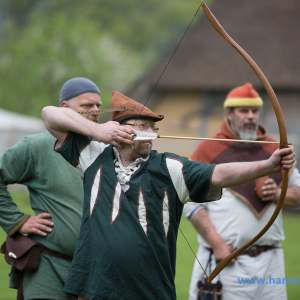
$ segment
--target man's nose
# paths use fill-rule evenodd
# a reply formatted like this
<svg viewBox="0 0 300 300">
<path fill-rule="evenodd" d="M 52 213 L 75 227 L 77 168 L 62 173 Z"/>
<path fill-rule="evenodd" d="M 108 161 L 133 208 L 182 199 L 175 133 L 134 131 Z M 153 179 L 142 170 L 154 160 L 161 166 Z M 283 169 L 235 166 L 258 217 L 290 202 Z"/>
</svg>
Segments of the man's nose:
<svg viewBox="0 0 300 300">
<path fill-rule="evenodd" d="M 99 106 L 97 106 L 96 104 L 91 107 L 91 111 L 95 111 L 99 110 Z M 97 113 L 93 113 L 95 114 L 99 114 L 99 112 L 95 112 Z"/>
<path fill-rule="evenodd" d="M 247 115 L 247 119 L 249 119 L 253 120 L 255 116 L 253 112 L 250 110 Z"/>
</svg>

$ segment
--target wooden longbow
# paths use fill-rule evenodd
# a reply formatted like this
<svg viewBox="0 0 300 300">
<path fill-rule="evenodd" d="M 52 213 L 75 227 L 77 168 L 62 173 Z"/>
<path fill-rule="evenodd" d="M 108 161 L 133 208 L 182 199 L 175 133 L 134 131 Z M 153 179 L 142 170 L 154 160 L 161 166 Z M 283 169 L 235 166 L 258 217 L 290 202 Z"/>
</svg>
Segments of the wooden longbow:
<svg viewBox="0 0 300 300">
<path fill-rule="evenodd" d="M 231 45 L 240 53 L 249 64 L 257 75 L 260 80 L 265 88 L 269 96 L 275 112 L 279 129 L 280 135 L 280 149 L 289 147 L 287 141 L 287 136 L 285 124 L 282 112 L 279 103 L 275 94 L 269 82 L 263 73 L 258 66 L 250 56 L 230 37 L 220 24 L 207 6 L 204 1 L 201 1 L 202 7 L 209 21 L 216 31 Z M 281 170 L 282 178 L 282 184 L 281 193 L 276 207 L 270 219 L 263 229 L 253 238 L 248 242 L 244 245 L 237 249 L 220 262 L 216 267 L 208 278 L 208 281 L 211 282 L 225 267 L 228 263 L 242 251 L 249 247 L 254 243 L 261 237 L 262 237 L 271 226 L 277 217 L 280 212 L 284 202 L 288 185 L 288 170 Z"/>
<path fill-rule="evenodd" d="M 204 1 L 201 1 L 201 5 L 209 21 L 216 31 L 231 45 L 240 53 L 252 68 L 264 86 L 269 96 L 276 115 L 278 125 L 280 134 L 280 148 L 288 148 L 286 128 L 285 124 L 280 106 L 276 96 L 269 82 L 254 60 L 229 36 L 207 6 Z M 241 252 L 250 246 L 266 233 L 266 232 L 272 225 L 280 212 L 283 205 L 287 190 L 288 184 L 288 170 L 281 170 L 282 178 L 282 182 L 281 193 L 276 207 L 270 219 L 263 229 L 253 238 L 244 245 L 237 249 L 220 262 L 216 267 L 208 278 L 208 281 L 211 282 L 226 266 L 229 262 Z M 178 45 L 157 82 L 149 97 L 144 105 L 145 106 L 155 88 L 177 49 L 179 45 Z M 97 113 L 113 111 L 109 109 L 107 110 L 103 110 L 88 112 L 83 113 Z M 189 28 L 200 8 L 199 7 L 188 28 Z M 184 34 L 179 44 L 180 44 L 185 34 Z M 176 137 L 168 137 L 172 139 Z"/>
</svg>

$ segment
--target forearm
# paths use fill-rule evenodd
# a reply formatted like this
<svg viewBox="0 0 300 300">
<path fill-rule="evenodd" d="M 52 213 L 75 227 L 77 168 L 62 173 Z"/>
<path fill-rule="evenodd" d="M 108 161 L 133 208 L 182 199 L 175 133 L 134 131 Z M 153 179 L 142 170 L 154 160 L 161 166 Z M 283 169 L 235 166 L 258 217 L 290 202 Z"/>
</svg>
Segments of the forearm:
<svg viewBox="0 0 300 300">
<path fill-rule="evenodd" d="M 263 177 L 283 170 L 287 170 L 292 169 L 293 165 L 295 161 L 295 154 L 293 150 L 293 145 L 288 148 L 277 149 L 271 156 L 268 160 L 249 162 L 230 163 L 224 164 L 220 164 L 216 166 L 212 178 L 211 183 L 213 187 L 227 187 L 244 184 L 257 178 Z"/>
<path fill-rule="evenodd" d="M 117 122 L 111 121 L 101 124 L 96 123 L 89 120 L 80 115 L 71 109 L 67 108 L 60 108 L 48 106 L 42 110 L 42 117 L 48 130 L 55 138 L 63 143 L 69 131 L 70 132 L 74 132 L 83 135 L 95 138 L 97 140 L 104 143 L 110 143 L 116 146 L 116 143 L 121 143 L 134 144 L 133 139 L 134 130 L 129 126 L 122 126 Z"/>
<path fill-rule="evenodd" d="M 213 187 L 227 187 L 244 184 L 245 183 L 255 179 L 261 177 L 274 173 L 274 171 L 269 165 L 265 159 L 264 161 L 250 162 L 236 163 L 232 163 L 220 164 L 216 166 L 213 174 L 211 183 Z"/>
<path fill-rule="evenodd" d="M 1 179 L 0 182 L 0 227 L 2 227 L 5 232 L 10 236 L 11 236 L 20 229 L 30 216 L 31 215 L 26 215 L 25 213 L 21 212 L 13 200 L 5 185 Z"/>
<path fill-rule="evenodd" d="M 195 214 L 191 222 L 197 231 L 203 238 L 211 247 L 212 249 L 216 249 L 217 248 L 222 244 L 224 243 L 221 238 L 216 231 L 209 218 L 205 209 L 203 208 L 202 208 Z"/>
<path fill-rule="evenodd" d="M 94 137 L 94 133 L 96 132 L 96 127 L 101 125 L 90 121 L 69 108 L 55 107 L 49 106 L 42 109 L 42 117 L 49 132 L 53 135 L 60 141 L 62 142 L 68 132 L 75 132 L 83 135 L 90 136 Z"/>
</svg>

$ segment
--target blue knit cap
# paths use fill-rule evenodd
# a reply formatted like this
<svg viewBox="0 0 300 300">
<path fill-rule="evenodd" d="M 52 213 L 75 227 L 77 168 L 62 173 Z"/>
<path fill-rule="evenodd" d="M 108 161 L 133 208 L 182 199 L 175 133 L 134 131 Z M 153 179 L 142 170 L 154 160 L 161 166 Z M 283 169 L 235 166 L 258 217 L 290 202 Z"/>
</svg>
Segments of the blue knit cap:
<svg viewBox="0 0 300 300">
<path fill-rule="evenodd" d="M 62 101 L 68 100 L 81 94 L 88 93 L 96 93 L 100 95 L 101 97 L 101 93 L 99 89 L 96 85 L 95 83 L 88 79 L 81 77 L 76 77 L 78 78 L 73 78 L 65 82 L 61 90 L 60 97 L 60 103 L 61 105 Z"/>
</svg>

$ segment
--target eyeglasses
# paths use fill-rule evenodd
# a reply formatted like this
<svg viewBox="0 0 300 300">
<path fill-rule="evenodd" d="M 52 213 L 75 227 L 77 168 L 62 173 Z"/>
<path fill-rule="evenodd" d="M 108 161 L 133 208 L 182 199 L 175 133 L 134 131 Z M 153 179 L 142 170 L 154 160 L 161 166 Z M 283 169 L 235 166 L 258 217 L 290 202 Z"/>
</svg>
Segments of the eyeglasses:
<svg viewBox="0 0 300 300">
<path fill-rule="evenodd" d="M 158 127 L 153 125 L 154 126 L 142 124 L 134 124 L 124 123 L 121 125 L 137 126 L 139 131 L 147 131 L 149 127 L 150 128 L 151 128 L 154 133 L 158 132 L 159 128 Z"/>
</svg>

